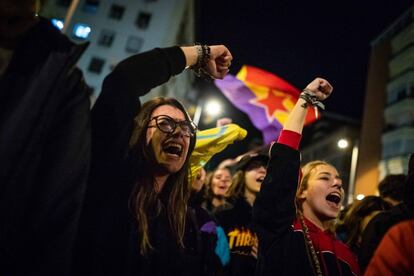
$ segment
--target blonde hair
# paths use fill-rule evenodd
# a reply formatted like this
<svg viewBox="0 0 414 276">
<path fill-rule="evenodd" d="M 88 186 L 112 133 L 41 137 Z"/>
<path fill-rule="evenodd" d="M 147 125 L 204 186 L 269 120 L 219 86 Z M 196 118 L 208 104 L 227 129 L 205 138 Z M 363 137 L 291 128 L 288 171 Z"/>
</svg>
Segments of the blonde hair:
<svg viewBox="0 0 414 276">
<path fill-rule="evenodd" d="M 295 200 L 296 208 L 301 211 L 302 211 L 302 204 L 304 200 L 300 198 L 300 194 L 301 195 L 303 191 L 307 190 L 308 186 L 308 182 L 310 177 L 312 173 L 315 168 L 321 165 L 324 165 L 334 167 L 334 166 L 329 163 L 325 161 L 320 160 L 317 160 L 306 163 L 301 169 L 301 177 L 298 189 L 297 190 Z"/>
<path fill-rule="evenodd" d="M 309 230 L 304 220 L 302 205 L 304 201 L 300 196 L 302 192 L 308 189 L 308 182 L 311 175 L 315 168 L 319 166 L 323 165 L 335 167 L 329 163 L 325 161 L 320 160 L 316 160 L 307 163 L 302 167 L 301 172 L 301 177 L 300 181 L 299 186 L 296 193 L 295 201 L 297 216 L 301 224 L 305 241 L 305 245 L 307 252 L 308 257 L 315 275 L 322 276 L 322 272 L 320 263 L 318 259 L 317 254 L 312 241 L 310 237 Z M 328 230 L 334 234 L 334 226 L 337 219 L 333 219 L 329 224 Z"/>
<path fill-rule="evenodd" d="M 307 163 L 302 167 L 301 172 L 301 177 L 300 181 L 299 186 L 296 193 L 295 202 L 297 213 L 298 215 L 303 213 L 302 205 L 304 201 L 305 200 L 299 196 L 304 192 L 304 191 L 308 189 L 308 182 L 310 177 L 314 171 L 315 168 L 322 165 L 329 166 L 335 168 L 333 165 L 326 161 L 320 160 L 315 160 Z M 333 233 L 335 232 L 335 224 L 337 223 L 337 219 L 336 218 L 331 220 L 328 224 L 328 228 L 327 230 Z"/>
</svg>

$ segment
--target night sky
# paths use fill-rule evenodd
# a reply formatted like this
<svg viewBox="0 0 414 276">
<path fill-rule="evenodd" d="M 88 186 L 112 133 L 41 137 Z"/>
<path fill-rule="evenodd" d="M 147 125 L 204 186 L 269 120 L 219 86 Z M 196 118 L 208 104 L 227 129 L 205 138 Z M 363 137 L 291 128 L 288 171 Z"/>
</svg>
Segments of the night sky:
<svg viewBox="0 0 414 276">
<path fill-rule="evenodd" d="M 358 120 L 362 119 L 364 95 L 370 47 L 370 43 L 405 11 L 414 4 L 414 0 L 374 1 L 370 0 L 348 1 L 282 1 L 274 0 L 234 1 L 200 0 L 198 8 L 197 37 L 198 42 L 210 44 L 224 44 L 230 49 L 234 57 L 230 73 L 236 74 L 243 64 L 252 65 L 269 71 L 285 79 L 298 88 L 303 88 L 316 76 L 327 78 L 335 88 L 331 98 L 326 101 L 327 110 L 345 116 Z M 216 97 L 228 104 L 222 116 L 232 117 L 234 121 L 250 131 L 247 139 L 234 145 L 216 158 L 234 157 L 234 153 L 242 153 L 262 134 L 253 128 L 246 115 L 239 112 L 223 97 L 217 89 L 204 85 L 204 97 Z M 213 127 L 213 124 L 200 124 L 201 128 Z"/>
<path fill-rule="evenodd" d="M 367 0 L 353 1 L 281 1 L 275 0 L 231 1 L 201 0 L 198 10 L 200 18 L 198 24 L 198 40 L 210 44 L 221 43 L 229 47 L 235 58 L 231 72 L 235 75 L 243 64 L 249 64 L 272 72 L 287 80 L 297 87 L 302 88 L 316 76 L 324 77 L 332 83 L 335 89 L 333 97 L 327 102 L 327 106 L 330 111 L 358 119 L 362 118 L 362 111 L 370 44 L 382 31 L 410 6 L 414 4 L 414 0 L 376 1 Z"/>
</svg>

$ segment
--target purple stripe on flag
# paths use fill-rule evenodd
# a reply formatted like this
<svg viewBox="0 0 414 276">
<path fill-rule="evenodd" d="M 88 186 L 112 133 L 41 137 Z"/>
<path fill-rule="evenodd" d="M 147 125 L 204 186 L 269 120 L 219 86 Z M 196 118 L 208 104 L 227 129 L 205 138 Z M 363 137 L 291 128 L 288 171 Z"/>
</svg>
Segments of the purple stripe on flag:
<svg viewBox="0 0 414 276">
<path fill-rule="evenodd" d="M 262 107 L 252 104 L 250 101 L 256 98 L 256 95 L 240 80 L 234 76 L 228 75 L 222 80 L 215 80 L 215 83 L 217 86 L 228 99 L 235 106 L 239 109 L 247 114 L 255 127 L 262 131 L 264 143 L 268 144 L 275 140 L 279 135 L 282 125 L 274 118 L 270 123 L 266 115 L 266 110 Z"/>
</svg>

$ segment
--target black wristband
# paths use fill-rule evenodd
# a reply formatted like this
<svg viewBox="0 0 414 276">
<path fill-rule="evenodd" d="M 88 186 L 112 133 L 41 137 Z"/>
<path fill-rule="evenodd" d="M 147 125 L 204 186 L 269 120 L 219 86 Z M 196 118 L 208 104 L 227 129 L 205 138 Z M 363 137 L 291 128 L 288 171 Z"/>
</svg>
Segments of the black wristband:
<svg viewBox="0 0 414 276">
<path fill-rule="evenodd" d="M 213 78 L 205 69 L 210 59 L 210 54 L 211 50 L 209 46 L 207 45 L 202 45 L 196 42 L 197 52 L 198 55 L 196 64 L 190 67 L 193 71 L 197 77 L 200 77 L 206 80 L 214 80 L 214 76 Z"/>
<path fill-rule="evenodd" d="M 307 105 L 313 105 L 311 106 L 322 108 L 320 109 L 325 110 L 325 105 L 321 102 L 318 100 L 313 91 L 306 89 L 304 89 L 300 95 L 299 98 L 301 98 L 305 100 L 307 102 L 301 106 L 305 108 L 309 106 Z"/>
</svg>

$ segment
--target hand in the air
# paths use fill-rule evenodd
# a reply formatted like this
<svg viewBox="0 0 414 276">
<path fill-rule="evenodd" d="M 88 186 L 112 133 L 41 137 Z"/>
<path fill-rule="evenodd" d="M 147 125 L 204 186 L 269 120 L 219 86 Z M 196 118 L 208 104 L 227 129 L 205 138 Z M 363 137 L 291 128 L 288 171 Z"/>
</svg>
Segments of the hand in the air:
<svg viewBox="0 0 414 276">
<path fill-rule="evenodd" d="M 312 82 L 307 85 L 305 89 L 310 91 L 314 93 L 318 100 L 322 101 L 329 97 L 332 92 L 333 88 L 331 84 L 326 80 L 322 78 L 315 78 Z"/>
<path fill-rule="evenodd" d="M 223 79 L 225 75 L 229 72 L 229 68 L 231 64 L 231 62 L 233 58 L 229 50 L 223 45 L 212 45 L 214 46 L 210 46 L 210 58 L 207 64 L 204 68 L 204 69 L 208 74 L 217 79 Z"/>
</svg>

